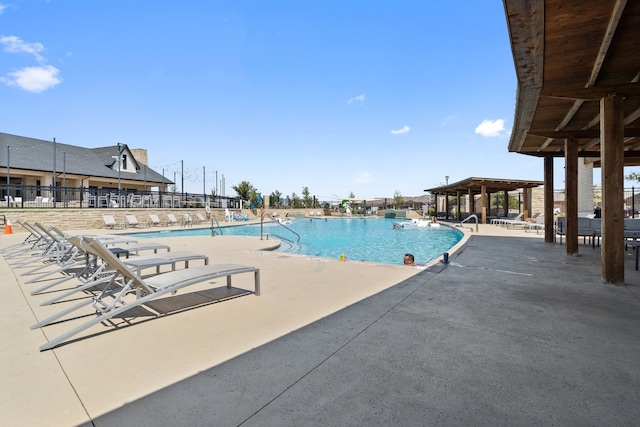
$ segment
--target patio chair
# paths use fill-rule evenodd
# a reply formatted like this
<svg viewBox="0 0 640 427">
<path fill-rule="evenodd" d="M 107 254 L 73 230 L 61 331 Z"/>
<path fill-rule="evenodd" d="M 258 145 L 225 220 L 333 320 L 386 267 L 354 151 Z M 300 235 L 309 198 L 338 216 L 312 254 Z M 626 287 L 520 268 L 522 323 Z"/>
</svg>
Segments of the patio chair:
<svg viewBox="0 0 640 427">
<path fill-rule="evenodd" d="M 128 228 L 137 227 L 141 227 L 141 225 L 137 219 L 135 215 L 131 214 L 127 214 L 126 216 L 125 214 L 126 222 L 126 227 Z"/>
<path fill-rule="evenodd" d="M 540 215 L 534 220 L 536 221 L 529 221 L 524 225 L 524 229 L 525 231 L 536 230 L 537 233 L 541 232 L 539 231 L 544 231 L 544 215 Z"/>
<path fill-rule="evenodd" d="M 25 239 L 21 242 L 4 248 L 0 250 L 4 257 L 8 259 L 20 256 L 41 247 L 47 244 L 46 237 L 42 235 L 42 233 L 34 229 L 31 224 L 25 221 L 17 220 L 17 223 L 29 233 Z"/>
<path fill-rule="evenodd" d="M 172 294 L 185 287 L 226 276 L 226 293 L 220 298 L 207 298 L 202 291 L 198 294 L 203 298 L 196 306 L 202 305 L 251 293 L 252 292 L 231 287 L 231 276 L 242 273 L 254 273 L 254 295 L 260 296 L 260 280 L 259 269 L 252 266 L 233 264 L 213 265 L 164 273 L 143 279 L 105 247 L 100 241 L 85 237 L 86 243 L 82 245 L 85 250 L 100 258 L 115 270 L 115 274 L 98 293 L 33 325 L 31 329 L 41 328 L 54 323 L 58 324 L 80 319 L 78 311 L 91 305 L 98 315 L 40 346 L 41 351 L 53 348 L 63 343 L 70 338 L 91 327 L 111 319 L 127 312 L 128 317 L 133 317 L 135 308 L 144 305 L 145 312 L 158 317 L 185 309 L 181 307 L 174 310 L 155 309 L 151 302 L 168 293 Z"/>
<path fill-rule="evenodd" d="M 104 225 L 109 228 L 114 229 L 122 228 L 122 224 L 116 222 L 116 221 L 113 215 L 108 215 L 104 214 L 103 217 Z"/>
<path fill-rule="evenodd" d="M 104 276 L 104 268 L 108 266 L 103 264 L 98 266 L 94 257 L 84 251 L 81 245 L 83 236 L 78 236 L 68 235 L 56 226 L 51 226 L 50 231 L 56 233 L 67 241 L 77 249 L 77 259 L 83 261 L 72 264 L 62 266 L 54 271 L 50 271 L 32 279 L 25 281 L 25 284 L 39 282 L 56 272 L 64 276 L 31 291 L 31 296 L 52 288 L 73 278 L 77 278 L 84 283 L 91 281 L 95 284 L 97 279 Z M 131 254 L 139 255 L 142 251 L 152 251 L 155 255 L 160 250 L 172 251 L 169 245 L 156 243 L 146 244 L 138 244 L 136 240 L 132 239 L 108 236 L 95 237 L 108 247 L 110 251 L 118 256 L 122 253 L 125 253 L 127 257 Z M 40 304 L 45 305 L 61 298 L 56 298 Z"/>
<path fill-rule="evenodd" d="M 149 224 L 151 225 L 149 226 L 161 226 L 162 224 L 157 214 L 149 214 L 150 220 Z"/>
<path fill-rule="evenodd" d="M 97 198 L 97 206 L 101 208 L 104 207 L 108 207 L 108 203 L 109 197 L 106 195 L 99 195 Z M 43 202 L 44 204 L 44 200 L 43 198 Z"/>
<path fill-rule="evenodd" d="M 505 224 L 507 228 L 512 228 L 517 226 L 521 226 L 526 229 L 527 229 L 527 225 L 534 223 L 536 223 L 538 218 L 540 217 L 540 213 L 536 213 L 535 215 L 528 220 L 524 220 L 522 215 L 521 219 L 517 220 L 516 219 L 512 220 L 505 221 L 504 226 Z"/>
<path fill-rule="evenodd" d="M 195 215 L 195 219 L 194 220 L 196 224 L 204 223 L 206 222 L 206 218 L 201 214 L 200 213 L 196 213 Z"/>
<path fill-rule="evenodd" d="M 176 271 L 176 265 L 181 262 L 184 262 L 184 268 L 188 270 L 190 261 L 203 260 L 206 267 L 209 262 L 208 256 L 188 251 L 170 252 L 158 254 L 157 252 L 153 255 L 138 256 L 121 260 L 124 264 L 134 272 L 138 277 L 142 277 L 142 271 L 151 268 L 156 268 L 155 274 L 161 274 L 161 267 L 166 266 L 170 266 L 172 271 Z M 85 250 L 85 242 L 92 238 L 73 236 L 68 239 L 81 250 L 87 254 L 89 261 L 87 261 L 87 269 L 79 276 L 84 277 L 91 273 L 91 277 L 81 281 L 80 286 L 69 289 L 41 303 L 42 306 L 56 303 L 70 296 L 79 292 L 94 289 L 101 283 L 106 283 L 105 280 L 96 281 L 97 279 L 105 277 L 105 274 L 110 278 L 113 273 L 113 269 L 109 264 L 104 262 L 101 264 L 95 261 L 98 258 L 95 253 Z M 104 245 L 114 255 L 113 248 Z M 96 278 L 96 272 L 100 273 Z M 51 285 L 45 288 L 50 289 Z M 42 288 L 37 291 L 42 292 Z M 36 293 L 32 291 L 32 295 Z"/>
<path fill-rule="evenodd" d="M 188 226 L 192 226 L 193 225 L 193 221 L 190 215 L 185 213 L 185 214 L 182 215 L 182 224 L 181 222 L 182 227 Z"/>
<path fill-rule="evenodd" d="M 519 213 L 517 216 L 512 219 L 504 218 L 499 219 L 494 223 L 492 219 L 492 224 L 497 224 L 503 226 L 508 226 L 509 224 L 516 223 L 522 221 L 522 219 L 524 215 L 524 213 Z"/>
<path fill-rule="evenodd" d="M 168 219 L 167 224 L 168 225 L 176 225 L 179 223 L 177 219 L 176 219 L 174 214 L 166 214 Z"/>
</svg>

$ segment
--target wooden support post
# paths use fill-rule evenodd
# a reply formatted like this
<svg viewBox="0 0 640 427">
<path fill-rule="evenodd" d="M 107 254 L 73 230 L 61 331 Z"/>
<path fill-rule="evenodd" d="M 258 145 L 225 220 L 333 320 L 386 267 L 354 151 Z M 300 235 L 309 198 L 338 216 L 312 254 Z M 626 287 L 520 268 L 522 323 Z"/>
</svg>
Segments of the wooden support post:
<svg viewBox="0 0 640 427">
<path fill-rule="evenodd" d="M 462 220 L 461 213 L 462 215 L 461 208 L 461 192 L 459 191 L 456 192 L 457 206 L 457 220 L 460 221 Z"/>
<path fill-rule="evenodd" d="M 553 185 L 554 175 L 553 162 L 554 158 L 551 156 L 544 156 L 544 221 L 545 235 L 544 239 L 546 243 L 553 243 L 555 235 L 554 224 L 554 198 Z"/>
<path fill-rule="evenodd" d="M 566 253 L 569 255 L 578 255 L 578 205 L 577 201 L 578 183 L 577 177 L 578 157 L 578 144 L 576 138 L 567 138 L 565 141 L 565 188 L 566 216 L 565 220 L 566 226 Z"/>
<path fill-rule="evenodd" d="M 482 184 L 481 187 L 482 210 L 481 215 L 482 213 L 482 219 L 481 223 L 483 224 L 487 224 L 487 213 L 488 199 L 486 189 L 486 184 Z"/>
<path fill-rule="evenodd" d="M 523 188 L 523 218 L 526 219 L 531 217 L 529 202 L 531 198 L 531 190 L 528 188 Z"/>
<path fill-rule="evenodd" d="M 607 283 L 624 284 L 624 179 L 623 173 L 624 157 L 624 147 L 623 96 L 614 94 L 600 100 L 601 128 L 602 200 L 602 280 Z"/>
<path fill-rule="evenodd" d="M 509 197 L 508 190 L 504 190 L 503 193 L 503 206 L 504 214 L 505 218 L 508 218 L 509 210 Z M 497 207 L 496 209 L 496 214 L 497 212 Z"/>
</svg>

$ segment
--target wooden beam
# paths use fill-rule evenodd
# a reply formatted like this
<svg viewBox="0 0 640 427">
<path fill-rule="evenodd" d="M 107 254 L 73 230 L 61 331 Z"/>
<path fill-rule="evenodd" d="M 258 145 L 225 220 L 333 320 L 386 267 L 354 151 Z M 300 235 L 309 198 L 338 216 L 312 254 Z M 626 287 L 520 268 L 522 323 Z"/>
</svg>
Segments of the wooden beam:
<svg viewBox="0 0 640 427">
<path fill-rule="evenodd" d="M 602 279 L 605 283 L 624 284 L 624 192 L 623 187 L 624 183 L 623 162 L 624 155 L 623 136 L 623 97 L 618 95 L 602 98 L 600 103 L 601 117 L 601 136 L 602 192 Z"/>
<path fill-rule="evenodd" d="M 640 95 L 640 83 L 628 83 L 624 84 L 602 86 L 567 88 L 567 87 L 552 89 L 542 89 L 540 93 L 540 97 L 562 98 L 569 99 L 598 100 L 613 94 L 619 95 L 627 97 Z"/>
<path fill-rule="evenodd" d="M 528 131 L 528 135 L 539 136 L 554 139 L 564 139 L 568 138 L 585 139 L 589 139 L 600 138 L 600 129 L 574 130 L 535 130 L 533 129 Z M 634 127 L 629 127 L 623 129 L 624 137 L 640 137 L 640 128 Z"/>
<path fill-rule="evenodd" d="M 569 255 L 578 255 L 578 180 L 577 176 L 578 154 L 578 144 L 576 139 L 568 137 L 565 141 L 565 188 L 566 216 L 566 253 Z"/>
</svg>

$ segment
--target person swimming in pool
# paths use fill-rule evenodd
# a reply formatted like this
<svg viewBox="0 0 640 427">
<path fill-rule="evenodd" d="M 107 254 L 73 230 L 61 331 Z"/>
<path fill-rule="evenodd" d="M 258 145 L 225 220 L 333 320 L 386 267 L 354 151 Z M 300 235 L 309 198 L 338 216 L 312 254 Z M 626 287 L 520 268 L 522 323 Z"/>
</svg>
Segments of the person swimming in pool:
<svg viewBox="0 0 640 427">
<path fill-rule="evenodd" d="M 404 265 L 410 266 L 414 266 L 414 255 L 408 253 L 404 255 Z"/>
</svg>

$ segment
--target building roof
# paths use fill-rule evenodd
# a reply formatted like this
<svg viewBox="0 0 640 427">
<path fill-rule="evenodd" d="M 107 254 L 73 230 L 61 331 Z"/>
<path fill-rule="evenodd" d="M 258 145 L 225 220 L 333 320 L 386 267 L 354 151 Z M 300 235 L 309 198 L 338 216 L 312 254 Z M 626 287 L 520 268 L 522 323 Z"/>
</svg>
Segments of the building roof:
<svg viewBox="0 0 640 427">
<path fill-rule="evenodd" d="M 492 193 L 502 191 L 512 191 L 525 188 L 532 188 L 544 185 L 544 181 L 534 181 L 509 179 L 489 178 L 471 177 L 464 180 L 442 186 L 424 190 L 433 194 L 453 193 L 458 192 L 468 193 L 470 191 L 474 194 L 480 194 L 484 185 L 487 192 Z"/>
<path fill-rule="evenodd" d="M 136 161 L 137 173 L 122 171 L 118 174 L 117 168 L 112 168 L 118 155 L 118 145 L 96 148 L 87 148 L 55 142 L 55 153 L 56 172 L 91 177 L 97 177 L 115 179 L 119 178 L 139 182 L 174 184 L 171 180 Z M 44 172 L 53 172 L 54 142 L 8 134 L 0 132 L 0 167 L 6 168 L 8 165 L 11 169 L 30 170 Z M 134 156 L 129 157 L 135 161 Z"/>
<path fill-rule="evenodd" d="M 508 151 L 537 156 L 564 157 L 564 139 L 572 137 L 578 139 L 580 157 L 591 157 L 600 160 L 600 99 L 612 94 L 624 95 L 625 165 L 639 165 L 640 159 L 640 2 L 623 0 L 601 0 L 595 1 L 573 0 L 503 0 L 518 82 L 515 119 Z"/>
</svg>

